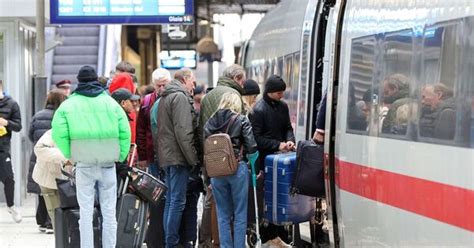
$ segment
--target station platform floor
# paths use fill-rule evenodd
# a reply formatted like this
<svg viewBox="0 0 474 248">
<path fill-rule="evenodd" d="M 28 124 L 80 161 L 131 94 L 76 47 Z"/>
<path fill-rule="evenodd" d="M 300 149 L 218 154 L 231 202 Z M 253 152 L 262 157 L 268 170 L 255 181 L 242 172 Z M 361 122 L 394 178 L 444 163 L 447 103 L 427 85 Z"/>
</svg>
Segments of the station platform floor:
<svg viewBox="0 0 474 248">
<path fill-rule="evenodd" d="M 54 234 L 49 234 L 41 233 L 36 225 L 35 214 L 36 196 L 32 195 L 27 197 L 22 207 L 17 207 L 23 217 L 22 221 L 19 223 L 15 223 L 10 215 L 7 211 L 6 205 L 3 202 L 0 208 L 0 246 L 6 248 L 55 248 Z"/>
</svg>

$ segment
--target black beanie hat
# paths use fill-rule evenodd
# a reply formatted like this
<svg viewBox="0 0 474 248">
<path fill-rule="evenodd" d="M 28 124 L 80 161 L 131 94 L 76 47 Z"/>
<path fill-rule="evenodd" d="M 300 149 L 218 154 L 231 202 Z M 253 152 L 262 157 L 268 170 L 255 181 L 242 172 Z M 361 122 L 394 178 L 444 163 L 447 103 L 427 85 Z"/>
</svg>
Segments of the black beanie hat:
<svg viewBox="0 0 474 248">
<path fill-rule="evenodd" d="M 285 91 L 286 87 L 286 85 L 284 81 L 280 76 L 276 75 L 271 75 L 267 80 L 265 86 L 265 93 L 272 93 L 281 91 Z"/>
<path fill-rule="evenodd" d="M 244 92 L 242 95 L 246 96 L 247 95 L 258 95 L 260 94 L 260 90 L 259 86 L 257 82 L 251 79 L 247 79 L 244 83 L 243 90 L 244 88 Z"/>
<path fill-rule="evenodd" d="M 77 76 L 77 80 L 80 82 L 88 82 L 97 81 L 98 77 L 96 72 L 95 69 L 89 66 L 84 66 L 82 67 L 81 67 Z"/>
</svg>

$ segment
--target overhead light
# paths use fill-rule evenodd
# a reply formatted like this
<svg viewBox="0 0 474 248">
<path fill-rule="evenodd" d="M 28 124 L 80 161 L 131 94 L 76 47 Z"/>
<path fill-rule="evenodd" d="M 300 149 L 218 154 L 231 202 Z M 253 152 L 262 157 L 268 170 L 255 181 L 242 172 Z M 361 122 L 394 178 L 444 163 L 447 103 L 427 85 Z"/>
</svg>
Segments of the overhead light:
<svg viewBox="0 0 474 248">
<path fill-rule="evenodd" d="M 207 20 L 202 19 L 202 20 L 199 21 L 198 25 L 203 26 L 209 25 L 209 21 Z"/>
</svg>

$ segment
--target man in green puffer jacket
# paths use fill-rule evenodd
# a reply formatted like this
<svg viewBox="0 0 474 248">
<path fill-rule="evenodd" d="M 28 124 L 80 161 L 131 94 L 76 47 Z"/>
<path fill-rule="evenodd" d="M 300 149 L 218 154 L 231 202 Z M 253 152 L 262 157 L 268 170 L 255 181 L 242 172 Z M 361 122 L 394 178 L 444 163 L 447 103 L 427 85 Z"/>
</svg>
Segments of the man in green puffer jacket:
<svg viewBox="0 0 474 248">
<path fill-rule="evenodd" d="M 103 86 L 97 80 L 97 74 L 91 66 L 83 66 L 79 71 L 77 78 L 79 82 L 77 89 L 56 111 L 52 122 L 52 134 L 54 142 L 66 158 L 76 163 L 76 176 L 77 198 L 80 208 L 80 218 L 79 223 L 81 247 L 94 248 L 93 229 L 92 225 L 95 193 L 95 187 L 97 184 L 103 221 L 102 230 L 102 248 L 113 248 L 116 244 L 117 223 L 116 218 L 116 204 L 117 188 L 115 162 L 120 162 L 125 160 L 130 149 L 131 133 L 127 117 L 125 113 L 117 102 L 105 93 Z"/>
</svg>

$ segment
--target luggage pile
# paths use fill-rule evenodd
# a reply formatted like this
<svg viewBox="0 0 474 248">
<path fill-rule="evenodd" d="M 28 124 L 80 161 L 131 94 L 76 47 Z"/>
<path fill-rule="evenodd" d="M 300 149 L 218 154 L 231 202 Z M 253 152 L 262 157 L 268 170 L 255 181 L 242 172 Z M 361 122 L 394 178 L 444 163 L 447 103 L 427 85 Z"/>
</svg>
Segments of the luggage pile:
<svg viewBox="0 0 474 248">
<path fill-rule="evenodd" d="M 141 247 L 144 241 L 148 224 L 147 217 L 150 204 L 157 204 L 161 202 L 167 188 L 163 182 L 144 171 L 133 167 L 136 153 L 136 145 L 132 145 L 126 176 L 120 179 L 118 190 L 118 196 L 116 208 L 117 230 L 117 248 L 130 248 Z M 75 193 L 75 182 L 74 175 L 63 170 L 63 174 L 66 175 L 67 179 L 57 179 L 59 193 L 61 202 L 60 207 L 55 210 L 55 243 L 57 248 L 80 248 L 79 217 L 79 208 Z M 94 247 L 102 247 L 101 235 L 102 233 L 102 220 L 98 201 L 96 201 L 93 217 L 94 243 Z"/>
</svg>

